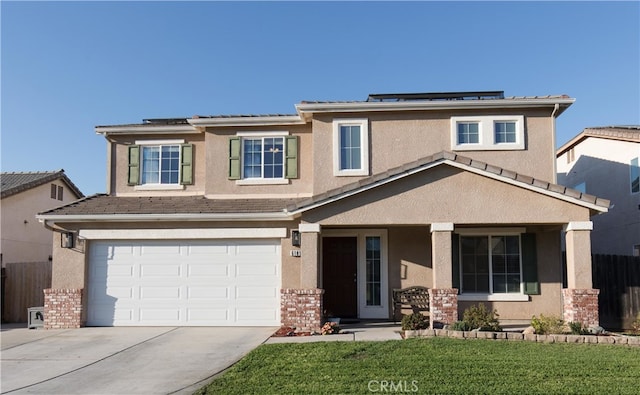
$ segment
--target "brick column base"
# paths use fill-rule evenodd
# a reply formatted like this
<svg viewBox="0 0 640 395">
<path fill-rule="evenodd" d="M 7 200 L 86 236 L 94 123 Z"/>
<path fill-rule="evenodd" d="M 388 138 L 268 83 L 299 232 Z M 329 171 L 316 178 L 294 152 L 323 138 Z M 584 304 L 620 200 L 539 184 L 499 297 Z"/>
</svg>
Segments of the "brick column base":
<svg viewBox="0 0 640 395">
<path fill-rule="evenodd" d="M 458 301 L 457 296 L 458 290 L 454 288 L 443 288 L 439 289 L 429 289 L 430 301 L 430 327 L 433 329 L 445 324 L 451 324 L 458 320 Z"/>
<path fill-rule="evenodd" d="M 82 319 L 82 289 L 44 289 L 44 329 L 66 329 L 79 328 L 83 326 Z"/>
<path fill-rule="evenodd" d="M 582 326 L 599 325 L 598 297 L 599 293 L 599 289 L 562 289 L 563 301 L 563 319 L 567 322 L 579 322 L 584 325 Z"/>
<path fill-rule="evenodd" d="M 281 326 L 295 328 L 295 332 L 319 332 L 322 325 L 323 300 L 322 296 L 325 290 L 316 288 L 317 289 L 281 289 Z"/>
</svg>

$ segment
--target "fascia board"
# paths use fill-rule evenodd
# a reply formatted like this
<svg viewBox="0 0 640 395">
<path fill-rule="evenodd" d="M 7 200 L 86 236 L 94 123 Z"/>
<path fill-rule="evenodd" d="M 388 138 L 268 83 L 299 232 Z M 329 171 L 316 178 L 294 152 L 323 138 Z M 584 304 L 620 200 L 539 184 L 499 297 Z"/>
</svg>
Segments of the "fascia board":
<svg viewBox="0 0 640 395">
<path fill-rule="evenodd" d="M 75 215 L 35 215 L 39 221 L 49 221 L 58 223 L 85 222 L 158 222 L 169 221 L 173 222 L 180 221 L 190 222 L 205 221 L 286 221 L 294 219 L 290 214 L 284 212 L 280 213 L 240 213 L 196 214 L 127 214 Z"/>
<path fill-rule="evenodd" d="M 131 126 L 95 126 L 95 133 L 106 136 L 110 135 L 147 134 L 194 134 L 202 132 L 190 125 L 133 125 Z"/>
<path fill-rule="evenodd" d="M 209 118 L 196 118 L 186 120 L 194 127 L 218 127 L 247 126 L 266 126 L 289 125 L 298 125 L 307 123 L 299 116 L 293 115 L 291 116 L 277 116 L 271 117 L 267 116 L 263 117 L 232 117 Z"/>
<path fill-rule="evenodd" d="M 460 109 L 526 108 L 537 107 L 551 107 L 557 104 L 563 105 L 567 107 L 574 103 L 575 99 L 571 98 L 527 99 L 517 99 L 484 100 L 474 101 L 457 101 L 453 100 L 449 101 L 411 102 L 369 102 L 301 103 L 296 105 L 297 112 L 302 115 L 309 113 L 334 112 L 365 112 L 388 111 L 406 111 Z"/>
</svg>

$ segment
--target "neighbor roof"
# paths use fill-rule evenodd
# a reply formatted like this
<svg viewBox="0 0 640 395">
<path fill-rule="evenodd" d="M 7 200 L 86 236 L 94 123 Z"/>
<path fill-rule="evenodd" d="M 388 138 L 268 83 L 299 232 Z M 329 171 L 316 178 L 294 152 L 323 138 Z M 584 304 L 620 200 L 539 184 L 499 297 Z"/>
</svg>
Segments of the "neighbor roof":
<svg viewBox="0 0 640 395">
<path fill-rule="evenodd" d="M 62 179 L 79 199 L 85 196 L 82 193 L 77 187 L 65 174 L 63 169 L 55 171 L 43 172 L 4 172 L 0 173 L 1 194 L 1 198 L 5 198 L 13 195 L 58 179 Z"/>
<path fill-rule="evenodd" d="M 561 155 L 568 150 L 586 139 L 592 137 L 631 142 L 640 143 L 640 125 L 620 125 L 616 126 L 612 126 L 592 127 L 586 128 L 580 133 L 557 150 L 557 156 Z"/>
</svg>

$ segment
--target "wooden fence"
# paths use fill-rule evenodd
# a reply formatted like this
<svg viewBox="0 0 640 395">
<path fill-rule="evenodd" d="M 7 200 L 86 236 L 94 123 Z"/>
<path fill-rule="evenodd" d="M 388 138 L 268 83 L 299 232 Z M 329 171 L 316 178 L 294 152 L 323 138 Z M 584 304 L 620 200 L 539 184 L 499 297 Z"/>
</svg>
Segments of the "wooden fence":
<svg viewBox="0 0 640 395">
<path fill-rule="evenodd" d="M 600 289 L 599 304 L 600 325 L 609 330 L 618 329 L 630 329 L 632 323 L 640 313 L 640 257 L 608 255 L 592 255 L 592 268 L 594 288 Z"/>
<path fill-rule="evenodd" d="M 52 266 L 51 262 L 28 262 L 26 263 L 6 263 L 4 272 L 5 272 L 2 307 L 3 307 L 2 318 L 4 322 L 27 322 L 27 308 L 32 307 L 43 306 L 44 302 L 44 297 L 43 290 L 51 287 L 51 280 Z"/>
</svg>

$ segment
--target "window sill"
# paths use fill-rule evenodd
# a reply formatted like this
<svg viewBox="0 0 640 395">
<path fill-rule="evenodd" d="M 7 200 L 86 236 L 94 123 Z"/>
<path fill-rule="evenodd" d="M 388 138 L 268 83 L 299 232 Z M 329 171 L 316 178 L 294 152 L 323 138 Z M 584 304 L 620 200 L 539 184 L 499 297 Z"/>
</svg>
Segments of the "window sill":
<svg viewBox="0 0 640 395">
<path fill-rule="evenodd" d="M 369 176 L 369 172 L 366 170 L 346 170 L 338 171 L 339 170 L 335 171 L 334 175 L 340 177 L 361 176 Z"/>
<path fill-rule="evenodd" d="M 501 143 L 497 144 L 490 145 L 482 144 L 462 144 L 454 145 L 452 148 L 453 151 L 490 151 L 513 150 L 524 150 L 524 144 L 518 143 Z"/>
<path fill-rule="evenodd" d="M 186 186 L 179 184 L 147 184 L 143 185 L 138 185 L 134 186 L 134 190 L 139 191 L 148 191 L 171 190 L 184 190 Z"/>
<path fill-rule="evenodd" d="M 458 294 L 458 301 L 503 301 L 524 302 L 529 301 L 529 295 L 523 294 L 467 294 Z"/>
<path fill-rule="evenodd" d="M 281 178 L 275 179 L 247 179 L 237 180 L 235 185 L 285 185 L 290 183 L 289 179 Z"/>
</svg>

